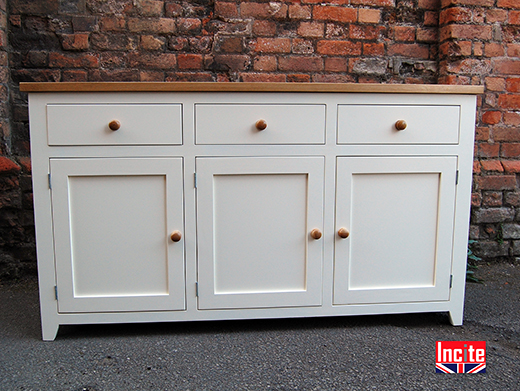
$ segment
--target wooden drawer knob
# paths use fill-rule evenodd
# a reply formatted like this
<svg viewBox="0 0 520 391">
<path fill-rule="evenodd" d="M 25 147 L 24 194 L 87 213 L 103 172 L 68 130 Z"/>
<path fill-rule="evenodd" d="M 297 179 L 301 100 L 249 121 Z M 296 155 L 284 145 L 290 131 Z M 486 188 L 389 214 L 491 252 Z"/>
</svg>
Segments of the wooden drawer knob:
<svg viewBox="0 0 520 391">
<path fill-rule="evenodd" d="M 310 234 L 313 239 L 317 240 L 321 238 L 322 237 L 322 233 L 318 228 L 314 228 L 311 232 Z"/>
<path fill-rule="evenodd" d="M 263 119 L 261 119 L 257 121 L 255 125 L 257 130 L 261 131 L 266 129 L 267 127 L 267 122 Z"/>
<path fill-rule="evenodd" d="M 116 120 L 112 120 L 109 124 L 108 126 L 112 131 L 116 131 L 120 129 L 121 125 L 120 121 Z"/>
<path fill-rule="evenodd" d="M 181 232 L 177 230 L 176 230 L 174 231 L 173 231 L 170 237 L 173 242 L 179 242 L 181 240 L 182 236 Z"/>
<path fill-rule="evenodd" d="M 338 235 L 342 238 L 344 239 L 348 237 L 350 234 L 348 230 L 345 228 L 343 227 L 338 230 Z"/>
<path fill-rule="evenodd" d="M 395 124 L 395 128 L 399 131 L 405 130 L 407 126 L 407 124 L 405 120 L 397 120 Z"/>
</svg>

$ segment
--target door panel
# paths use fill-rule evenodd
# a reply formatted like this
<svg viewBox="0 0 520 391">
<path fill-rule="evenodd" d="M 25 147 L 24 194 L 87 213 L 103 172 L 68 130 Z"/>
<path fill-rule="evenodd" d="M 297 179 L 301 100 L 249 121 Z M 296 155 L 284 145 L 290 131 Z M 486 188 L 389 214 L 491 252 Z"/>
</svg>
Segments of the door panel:
<svg viewBox="0 0 520 391">
<path fill-rule="evenodd" d="M 450 278 L 457 161 L 455 157 L 419 157 L 355 158 L 339 157 L 337 169 L 337 194 L 336 231 L 345 226 L 350 233 L 349 238 L 343 239 L 336 235 L 335 251 L 334 304 L 340 304 L 448 300 Z"/>
<path fill-rule="evenodd" d="M 304 158 L 197 158 L 197 195 L 199 302 L 199 309 L 273 307 L 315 305 L 321 305 L 321 288 L 322 240 L 312 239 L 309 234 L 313 228 L 322 229 L 324 159 L 320 157 Z"/>
<path fill-rule="evenodd" d="M 185 309 L 184 264 L 184 245 L 182 240 L 176 243 L 169 240 L 169 232 L 176 230 L 183 231 L 182 172 L 182 158 L 172 159 L 51 159 L 53 214 L 55 230 L 56 264 L 60 312 L 96 312 L 115 311 L 172 310 Z"/>
</svg>

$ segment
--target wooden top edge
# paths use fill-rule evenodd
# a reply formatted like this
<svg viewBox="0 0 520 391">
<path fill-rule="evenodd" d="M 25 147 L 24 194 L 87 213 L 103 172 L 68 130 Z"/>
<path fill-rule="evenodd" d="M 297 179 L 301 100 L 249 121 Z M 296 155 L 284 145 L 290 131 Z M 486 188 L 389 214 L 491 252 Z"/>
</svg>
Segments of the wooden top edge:
<svg viewBox="0 0 520 391">
<path fill-rule="evenodd" d="M 484 86 L 417 84 L 375 84 L 333 83 L 227 83 L 205 82 L 51 82 L 47 83 L 33 82 L 21 82 L 19 91 L 26 92 L 150 92 L 339 92 L 362 93 L 410 93 L 447 94 L 480 94 L 484 92 Z"/>
</svg>

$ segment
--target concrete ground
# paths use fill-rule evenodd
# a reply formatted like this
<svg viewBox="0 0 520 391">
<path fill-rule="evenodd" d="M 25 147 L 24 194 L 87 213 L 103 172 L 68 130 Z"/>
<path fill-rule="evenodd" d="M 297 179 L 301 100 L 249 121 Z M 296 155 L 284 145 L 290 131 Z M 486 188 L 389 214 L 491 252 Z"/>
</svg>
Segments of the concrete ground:
<svg viewBox="0 0 520 391">
<path fill-rule="evenodd" d="M 73 326 L 61 327 L 56 342 L 42 342 L 40 333 L 37 284 L 32 280 L 13 283 L 0 283 L 0 390 L 227 390 L 508 390 L 520 390 L 520 266 L 500 264 L 480 267 L 476 275 L 486 281 L 482 284 L 467 283 L 465 326 L 455 328 L 449 324 L 447 314 L 420 314 L 302 319 L 172 323 L 160 324 Z M 435 344 L 436 340 L 485 340 L 487 344 L 487 372 L 483 374 L 435 374 Z"/>
</svg>

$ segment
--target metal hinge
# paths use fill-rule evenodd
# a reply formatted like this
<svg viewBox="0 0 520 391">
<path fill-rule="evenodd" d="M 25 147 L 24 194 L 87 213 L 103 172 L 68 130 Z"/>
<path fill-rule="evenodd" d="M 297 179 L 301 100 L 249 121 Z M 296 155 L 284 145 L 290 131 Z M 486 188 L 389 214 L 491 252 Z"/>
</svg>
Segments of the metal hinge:
<svg viewBox="0 0 520 391">
<path fill-rule="evenodd" d="M 194 188 L 197 188 L 197 173 L 194 173 Z"/>
<path fill-rule="evenodd" d="M 196 297 L 200 296 L 199 295 L 199 287 L 198 282 L 195 283 L 196 287 Z"/>
<path fill-rule="evenodd" d="M 458 185 L 459 179 L 459 170 L 457 170 L 456 173 L 456 185 Z"/>
<path fill-rule="evenodd" d="M 49 172 L 48 177 L 48 183 L 49 189 L 52 189 L 51 179 L 51 175 Z"/>
<path fill-rule="evenodd" d="M 57 301 L 58 299 L 58 291 L 57 286 L 54 286 L 55 298 Z"/>
<path fill-rule="evenodd" d="M 452 288 L 453 279 L 453 275 L 450 275 L 450 279 L 449 288 Z"/>
</svg>

